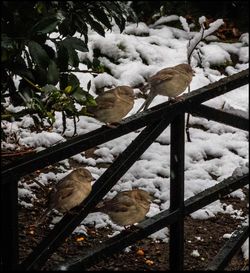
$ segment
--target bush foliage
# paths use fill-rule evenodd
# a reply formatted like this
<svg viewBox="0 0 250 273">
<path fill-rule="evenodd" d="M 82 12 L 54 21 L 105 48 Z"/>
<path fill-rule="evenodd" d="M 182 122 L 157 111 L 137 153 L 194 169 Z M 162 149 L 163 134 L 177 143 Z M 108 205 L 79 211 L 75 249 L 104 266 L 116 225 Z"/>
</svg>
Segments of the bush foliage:
<svg viewBox="0 0 250 273">
<path fill-rule="evenodd" d="M 112 19 L 123 32 L 127 18 L 135 21 L 136 17 L 133 12 L 124 2 L 116 1 L 93 1 L 89 2 L 81 1 L 4 1 L 2 5 L 1 36 L 1 59 L 2 63 L 1 72 L 2 79 L 1 114 L 2 119 L 10 120 L 13 118 L 17 119 L 27 114 L 32 116 L 36 125 L 42 125 L 44 118 L 52 125 L 55 120 L 55 111 L 61 111 L 63 115 L 64 125 L 66 117 L 76 117 L 86 114 L 86 106 L 95 104 L 95 99 L 89 94 L 90 82 L 87 91 L 80 86 L 79 79 L 71 72 L 79 70 L 79 59 L 77 51 L 88 52 L 88 29 L 91 28 L 101 35 L 105 36 L 105 29 L 112 30 Z M 9 112 L 3 106 L 8 96 L 13 106 L 26 106 L 23 110 L 16 113 Z M 16 88 L 13 79 L 17 74 L 20 78 L 19 84 Z M 98 68 L 90 62 L 87 67 L 93 71 Z M 73 37 L 76 32 L 80 32 L 81 38 Z M 75 103 L 81 104 L 81 109 L 76 108 Z M 57 36 L 50 33 L 58 32 Z"/>
</svg>

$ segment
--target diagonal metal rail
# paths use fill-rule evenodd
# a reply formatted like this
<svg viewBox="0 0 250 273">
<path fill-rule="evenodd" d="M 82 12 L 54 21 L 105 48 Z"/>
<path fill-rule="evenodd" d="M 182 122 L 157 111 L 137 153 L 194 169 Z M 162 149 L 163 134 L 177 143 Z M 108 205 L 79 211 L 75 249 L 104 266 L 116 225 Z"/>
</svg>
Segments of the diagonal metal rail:
<svg viewBox="0 0 250 273">
<path fill-rule="evenodd" d="M 100 245 L 93 249 L 87 254 L 73 263 L 66 266 L 67 270 L 82 270 L 87 268 L 96 263 L 102 259 L 109 257 L 128 246 L 135 243 L 158 230 L 159 230 L 175 222 L 181 216 L 186 216 L 195 211 L 217 200 L 223 196 L 232 192 L 248 184 L 249 180 L 249 174 L 245 174 L 238 177 L 233 178 L 231 177 L 207 189 L 188 199 L 184 203 L 184 212 L 178 209 L 174 211 L 167 210 L 163 211 L 156 215 L 148 219 L 143 221 L 137 225 L 139 231 L 127 232 L 125 231 L 105 241 Z"/>
<path fill-rule="evenodd" d="M 206 86 L 193 91 L 189 94 L 184 95 L 185 100 L 171 104 L 167 102 L 158 105 L 145 111 L 124 119 L 117 128 L 108 128 L 105 126 L 86 134 L 74 137 L 71 139 L 39 152 L 36 155 L 25 158 L 14 163 L 4 167 L 1 173 L 2 180 L 1 183 L 7 183 L 11 181 L 9 178 L 18 174 L 20 177 L 70 157 L 76 154 L 126 134 L 141 128 L 165 116 L 177 114 L 182 110 L 195 109 L 197 105 L 210 99 L 228 92 L 248 83 L 249 81 L 249 69 L 243 71 L 225 78 Z"/>
<path fill-rule="evenodd" d="M 21 264 L 21 269 L 30 270 L 40 268 L 47 260 L 59 245 L 63 242 L 65 238 L 71 234 L 74 230 L 88 214 L 93 207 L 98 203 L 126 172 L 133 164 L 144 152 L 160 134 L 171 122 L 171 117 L 168 117 L 150 125 L 144 129 L 136 139 L 120 154 L 114 162 L 101 176 L 94 184 L 90 195 L 85 199 L 81 205 L 74 210 L 75 214 L 66 214 L 62 219 L 47 236 Z"/>
<path fill-rule="evenodd" d="M 175 116 L 185 112 L 193 110 L 201 103 L 235 89 L 249 82 L 249 69 L 225 78 L 219 81 L 198 89 L 185 96 L 185 100 L 171 104 L 168 102 L 161 104 L 123 120 L 117 128 L 112 129 L 104 126 L 98 129 L 83 135 L 75 137 L 71 139 L 40 152 L 33 156 L 27 157 L 14 163 L 4 167 L 1 173 L 1 189 L 10 184 L 17 189 L 17 182 L 20 177 L 86 150 L 141 128 L 147 126 L 139 135 L 95 183 L 92 192 L 86 200 L 74 211 L 80 214 L 76 216 L 66 214 L 60 222 L 56 225 L 47 238 L 42 241 L 20 266 L 20 269 L 34 269 L 38 268 L 44 264 L 51 254 L 85 217 L 93 206 L 98 203 L 119 179 L 132 165 L 147 148 L 168 125 L 173 120 Z M 10 265 L 8 255 L 2 256 L 4 260 L 5 266 L 15 269 L 18 258 L 18 252 L 14 252 L 13 265 Z M 14 236 L 11 240 L 11 232 L 6 233 L 16 251 L 17 245 L 16 231 L 13 231 Z M 15 230 L 17 225 L 16 212 L 13 217 L 9 217 L 9 222 Z M 216 119 L 215 111 L 210 110 L 210 119 Z M 204 108 L 200 107 L 200 114 L 205 116 Z M 7 195 L 11 195 L 11 191 L 7 191 Z M 189 208 L 192 204 L 187 207 L 185 202 L 185 209 Z M 205 196 L 200 201 L 206 200 Z M 11 197 L 6 199 L 11 200 Z"/>
<path fill-rule="evenodd" d="M 206 269 L 207 270 L 215 271 L 219 270 L 223 270 L 228 264 L 233 257 L 235 253 L 239 250 L 239 248 L 245 241 L 249 236 L 249 226 L 241 226 L 235 231 L 233 233 L 230 238 L 219 251 L 219 252 L 208 266 Z"/>
</svg>

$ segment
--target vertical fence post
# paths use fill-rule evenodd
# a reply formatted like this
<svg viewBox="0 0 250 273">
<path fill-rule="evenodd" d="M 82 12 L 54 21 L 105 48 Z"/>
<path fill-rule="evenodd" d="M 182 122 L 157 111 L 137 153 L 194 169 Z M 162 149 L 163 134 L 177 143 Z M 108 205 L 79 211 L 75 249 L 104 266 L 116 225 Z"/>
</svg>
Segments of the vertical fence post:
<svg viewBox="0 0 250 273">
<path fill-rule="evenodd" d="M 184 132 L 185 120 L 185 113 L 181 113 L 172 121 L 171 126 L 171 142 L 170 177 L 170 211 L 180 210 L 180 216 L 176 222 L 170 225 L 169 257 L 169 264 L 170 270 L 183 270 L 184 264 L 184 214 L 182 214 L 183 209 L 184 205 L 184 158 L 185 136 Z"/>
<path fill-rule="evenodd" d="M 18 182 L 13 180 L 8 183 L 2 184 L 3 181 L 1 181 L 1 244 L 1 271 L 17 270 L 19 257 L 18 240 Z"/>
</svg>

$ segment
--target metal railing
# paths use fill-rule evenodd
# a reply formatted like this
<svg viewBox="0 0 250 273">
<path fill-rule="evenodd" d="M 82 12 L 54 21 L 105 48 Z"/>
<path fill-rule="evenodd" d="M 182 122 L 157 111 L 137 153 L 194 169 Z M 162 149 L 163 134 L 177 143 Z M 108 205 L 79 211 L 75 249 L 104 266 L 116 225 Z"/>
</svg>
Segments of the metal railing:
<svg viewBox="0 0 250 273">
<path fill-rule="evenodd" d="M 118 127 L 114 128 L 103 127 L 83 135 L 78 136 L 42 151 L 34 155 L 7 166 L 1 172 L 1 211 L 2 215 L 1 230 L 1 269 L 6 270 L 29 270 L 40 269 L 53 253 L 85 218 L 91 210 L 107 193 L 140 157 L 144 152 L 171 123 L 171 155 L 170 166 L 171 170 L 170 185 L 170 208 L 138 224 L 140 231 L 123 232 L 104 242 L 73 264 L 68 266 L 68 270 L 86 268 L 99 260 L 111 255 L 163 228 L 169 225 L 170 229 L 170 270 L 183 270 L 184 250 L 184 217 L 189 214 L 218 199 L 222 196 L 246 185 L 249 180 L 249 175 L 228 178 L 214 186 L 184 201 L 184 151 L 185 147 L 184 132 L 184 121 L 185 113 L 190 113 L 235 127 L 244 130 L 249 130 L 248 119 L 218 110 L 201 104 L 201 103 L 249 83 L 249 70 L 244 71 L 222 79 L 219 81 L 198 89 L 185 96 L 185 100 L 171 104 L 166 102 L 151 108 L 145 111 L 124 119 Z M 19 263 L 18 242 L 18 191 L 17 186 L 20 178 L 37 170 L 65 159 L 91 148 L 134 131 L 143 128 L 141 132 L 115 160 L 112 164 L 99 178 L 93 185 L 91 193 L 79 206 L 74 209 L 75 214 L 66 214 L 54 227 L 49 233 L 35 248 L 22 263 Z M 208 269 L 218 268 L 230 258 L 236 247 L 229 253 L 231 254 L 219 259 Z M 241 242 L 247 235 L 248 228 L 244 228 L 244 236 L 240 237 Z"/>
</svg>

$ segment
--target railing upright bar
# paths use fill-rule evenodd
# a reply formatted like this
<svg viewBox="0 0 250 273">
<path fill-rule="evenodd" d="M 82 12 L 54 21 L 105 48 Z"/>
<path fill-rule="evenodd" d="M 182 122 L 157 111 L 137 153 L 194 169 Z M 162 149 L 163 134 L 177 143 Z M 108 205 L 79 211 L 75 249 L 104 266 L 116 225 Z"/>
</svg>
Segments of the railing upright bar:
<svg viewBox="0 0 250 273">
<path fill-rule="evenodd" d="M 206 270 L 210 271 L 214 271 L 221 270 L 225 269 L 235 254 L 243 244 L 246 240 L 249 235 L 249 226 L 241 226 L 241 227 L 234 231 L 230 238 L 223 246 L 219 251 L 215 257 L 209 264 Z"/>
<path fill-rule="evenodd" d="M 170 212 L 179 209 L 181 213 L 184 209 L 184 156 L 185 138 L 184 129 L 185 121 L 185 117 L 184 113 L 175 116 L 177 117 L 172 121 L 171 126 L 171 148 L 170 171 Z M 169 258 L 169 263 L 170 270 L 183 270 L 184 264 L 184 214 L 180 213 L 180 216 L 178 220 L 170 225 Z"/>
<path fill-rule="evenodd" d="M 18 183 L 16 178 L 16 180 L 1 186 L 1 246 L 1 271 L 16 270 L 18 265 L 19 260 L 18 237 Z"/>
<path fill-rule="evenodd" d="M 21 270 L 37 270 L 45 263 L 50 256 L 64 240 L 80 224 L 90 211 L 106 194 L 117 182 L 122 176 L 138 159 L 152 143 L 170 123 L 174 117 L 169 116 L 164 119 L 162 119 L 146 127 L 116 159 L 113 163 L 99 178 L 94 184 L 90 194 L 81 205 L 75 208 L 75 214 L 66 214 L 60 222 L 56 224 L 54 228 L 47 236 L 21 264 Z M 83 211 L 80 210 L 84 207 Z"/>
<path fill-rule="evenodd" d="M 139 240 L 153 233 L 157 230 L 159 230 L 176 221 L 182 213 L 179 209 L 171 213 L 169 209 L 161 212 L 139 223 L 137 230 L 130 232 L 126 231 L 119 234 L 104 241 L 98 245 L 90 249 L 87 254 L 82 257 L 78 257 L 75 261 L 70 260 L 67 265 L 63 261 L 63 264 L 66 268 L 65 270 L 83 270 L 95 264 L 100 260 L 111 256 L 127 246 L 134 244 Z M 216 185 L 209 188 L 188 199 L 186 199 L 184 203 L 185 206 L 184 217 L 195 211 L 228 194 L 239 188 L 241 188 L 248 184 L 249 178 L 248 173 L 232 179 L 226 179 Z M 55 266 L 55 271 L 57 271 L 63 265 Z"/>
</svg>

